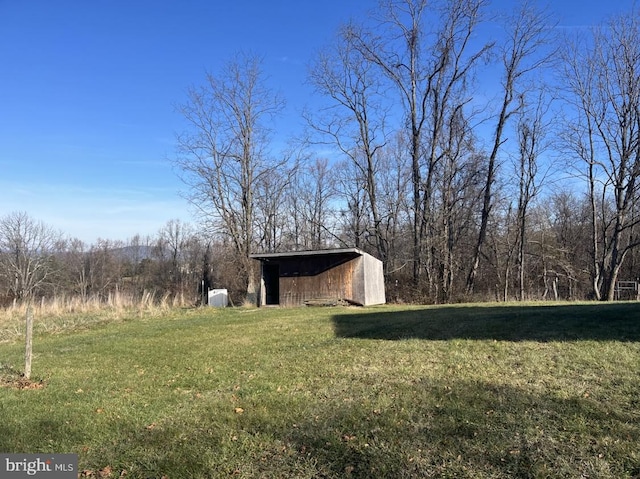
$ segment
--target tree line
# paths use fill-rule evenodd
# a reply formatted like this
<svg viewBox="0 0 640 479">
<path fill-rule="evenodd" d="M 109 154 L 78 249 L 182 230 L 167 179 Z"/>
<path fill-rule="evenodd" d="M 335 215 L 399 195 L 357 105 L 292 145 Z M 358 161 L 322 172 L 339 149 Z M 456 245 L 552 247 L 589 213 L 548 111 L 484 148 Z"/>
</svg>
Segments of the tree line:
<svg viewBox="0 0 640 479">
<path fill-rule="evenodd" d="M 240 54 L 198 88 L 192 88 L 181 112 L 190 126 L 178 139 L 180 167 L 191 191 L 191 201 L 200 208 L 212 231 L 232 243 L 252 292 L 255 265 L 247 259 L 251 252 L 350 246 L 362 248 L 383 260 L 388 284 L 401 299 L 442 302 L 475 299 L 583 298 L 614 299 L 619 279 L 635 280 L 638 243 L 638 175 L 640 171 L 640 34 L 637 10 L 625 12 L 591 28 L 566 33 L 554 23 L 553 15 L 533 1 L 521 1 L 511 11 L 493 17 L 486 0 L 384 0 L 366 19 L 343 24 L 334 41 L 313 59 L 308 76 L 322 105 L 303 113 L 309 131 L 298 149 L 274 154 L 272 124 L 284 105 L 278 92 L 268 88 L 259 56 Z M 319 155 L 323 147 L 332 154 Z"/>
<path fill-rule="evenodd" d="M 145 297 L 158 301 L 167 300 L 172 304 L 187 305 L 199 304 L 207 298 L 202 294 L 212 288 L 224 287 L 236 292 L 243 289 L 243 278 L 237 271 L 224 244 L 214 244 L 205 238 L 191 225 L 178 220 L 170 220 L 153 236 L 135 236 L 125 241 L 99 239 L 92 245 L 75 238 L 67 238 L 64 234 L 23 212 L 14 212 L 0 218 L 0 307 L 19 302 L 59 298 L 107 303 L 117 295 L 123 295 L 135 304 Z"/>
<path fill-rule="evenodd" d="M 635 8 L 590 27 L 567 32 L 557 26 L 552 13 L 530 0 L 519 1 L 510 12 L 492 13 L 489 0 L 384 0 L 365 18 L 343 24 L 333 42 L 312 58 L 307 81 L 314 87 L 316 104 L 300 114 L 308 128 L 283 151 L 275 151 L 275 127 L 286 106 L 282 93 L 270 87 L 260 55 L 240 52 L 198 86 L 191 87 L 179 110 L 187 127 L 177 138 L 177 165 L 188 188 L 188 197 L 203 221 L 200 233 L 191 235 L 190 247 L 178 255 L 170 246 L 155 249 L 164 253 L 133 262 L 119 281 L 174 291 L 185 274 L 192 288 L 215 273 L 221 286 L 255 295 L 258 269 L 251 253 L 346 247 L 358 247 L 383 260 L 388 299 L 401 301 L 450 302 L 466 300 L 591 299 L 613 300 L 619 280 L 638 279 L 640 140 L 640 22 Z M 76 257 L 97 259 L 105 250 L 96 245 Z M 12 247 L 1 245 L 0 252 L 7 258 Z M 92 291 L 106 288 L 96 281 Z M 11 272 L 2 281 L 11 285 Z"/>
</svg>

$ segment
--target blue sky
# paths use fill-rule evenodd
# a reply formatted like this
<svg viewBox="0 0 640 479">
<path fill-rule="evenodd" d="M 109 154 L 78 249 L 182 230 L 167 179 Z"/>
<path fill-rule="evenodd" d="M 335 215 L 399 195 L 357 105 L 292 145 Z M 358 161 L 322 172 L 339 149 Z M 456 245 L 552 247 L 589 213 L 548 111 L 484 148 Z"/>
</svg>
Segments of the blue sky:
<svg viewBox="0 0 640 479">
<path fill-rule="evenodd" d="M 187 87 L 202 83 L 206 71 L 213 72 L 241 49 L 262 55 L 273 88 L 279 90 L 287 101 L 287 121 L 281 125 L 283 138 L 299 128 L 301 112 L 311 92 L 305 83 L 308 63 L 315 52 L 330 40 L 337 27 L 352 16 L 361 16 L 376 3 L 372 0 L 325 0 L 319 3 L 303 0 L 173 0 L 32 0 L 28 1 L 0 0 L 0 217 L 13 211 L 24 211 L 69 235 L 91 243 L 98 238 L 125 240 L 138 233 L 153 235 L 171 218 L 193 221 L 188 204 L 179 195 L 184 188 L 171 164 L 175 149 L 175 134 L 185 127 L 174 106 L 185 101 Z M 605 2 L 598 0 L 563 0 L 552 4 L 561 26 L 583 28 L 632 4 L 632 0 Z M 493 1 L 496 8 L 512 4 L 509 0 Z"/>
</svg>

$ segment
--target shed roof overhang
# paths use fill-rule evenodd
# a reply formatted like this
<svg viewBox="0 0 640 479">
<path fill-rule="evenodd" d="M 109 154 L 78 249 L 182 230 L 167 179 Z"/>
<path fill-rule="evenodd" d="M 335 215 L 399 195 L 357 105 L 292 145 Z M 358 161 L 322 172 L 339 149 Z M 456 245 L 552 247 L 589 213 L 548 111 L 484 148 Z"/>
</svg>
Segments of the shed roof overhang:
<svg viewBox="0 0 640 479">
<path fill-rule="evenodd" d="M 361 250 L 357 248 L 342 248 L 340 249 L 312 250 L 304 251 L 298 251 L 278 253 L 263 253 L 251 254 L 250 257 L 251 258 L 263 261 L 267 261 L 277 259 L 282 259 L 319 256 L 342 255 L 346 255 L 355 257 L 364 255 L 365 253 Z"/>
</svg>

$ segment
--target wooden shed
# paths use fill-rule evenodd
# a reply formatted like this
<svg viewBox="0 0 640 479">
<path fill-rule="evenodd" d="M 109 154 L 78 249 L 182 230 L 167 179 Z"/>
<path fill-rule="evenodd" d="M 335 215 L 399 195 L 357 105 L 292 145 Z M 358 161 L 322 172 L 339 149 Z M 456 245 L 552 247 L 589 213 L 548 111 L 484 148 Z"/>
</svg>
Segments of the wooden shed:
<svg viewBox="0 0 640 479">
<path fill-rule="evenodd" d="M 250 256 L 261 263 L 261 276 L 258 306 L 270 305 L 293 306 L 316 303 L 345 301 L 354 304 L 365 306 L 386 303 L 382 262 L 370 255 L 356 248 L 256 254 Z"/>
</svg>

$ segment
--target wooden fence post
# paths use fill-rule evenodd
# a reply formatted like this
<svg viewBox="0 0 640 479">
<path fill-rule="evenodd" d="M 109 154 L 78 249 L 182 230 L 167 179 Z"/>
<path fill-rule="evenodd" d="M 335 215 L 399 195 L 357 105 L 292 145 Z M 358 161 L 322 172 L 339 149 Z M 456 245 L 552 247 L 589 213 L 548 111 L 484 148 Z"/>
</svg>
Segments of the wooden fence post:
<svg viewBox="0 0 640 479">
<path fill-rule="evenodd" d="M 30 379 L 31 372 L 32 356 L 32 348 L 33 326 L 33 314 L 32 310 L 31 305 L 28 305 L 26 312 L 26 336 L 25 359 L 25 368 L 24 375 L 26 379 Z"/>
</svg>

